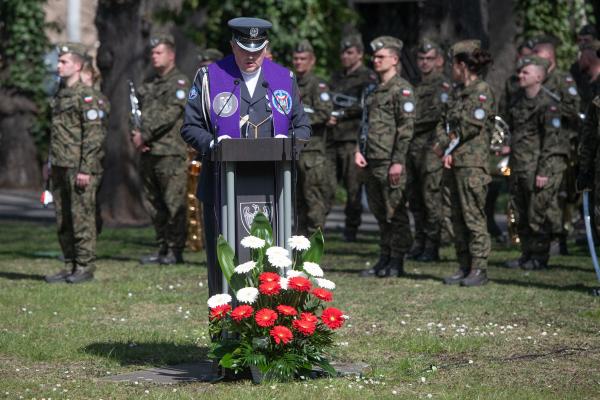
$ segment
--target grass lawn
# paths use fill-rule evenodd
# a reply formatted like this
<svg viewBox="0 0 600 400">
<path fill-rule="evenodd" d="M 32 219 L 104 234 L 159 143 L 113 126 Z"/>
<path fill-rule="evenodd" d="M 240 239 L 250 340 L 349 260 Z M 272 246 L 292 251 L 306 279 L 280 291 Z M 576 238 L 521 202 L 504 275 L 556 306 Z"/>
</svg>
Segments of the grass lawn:
<svg viewBox="0 0 600 400">
<path fill-rule="evenodd" d="M 43 275 L 61 268 L 54 225 L 1 221 L 0 232 L 0 398 L 25 399 L 283 399 L 309 398 L 328 399 L 352 398 L 517 399 L 600 399 L 600 299 L 589 296 L 589 290 L 597 284 L 586 249 L 571 246 L 574 256 L 552 258 L 550 270 L 537 272 L 514 271 L 501 268 L 502 261 L 518 256 L 516 250 L 494 249 L 490 262 L 491 283 L 481 288 L 445 287 L 440 278 L 456 269 L 453 248 L 444 248 L 441 262 L 432 264 L 406 263 L 407 277 L 399 279 L 359 279 L 356 273 L 377 258 L 376 237 L 361 235 L 359 244 L 345 244 L 337 232 L 326 233 L 326 254 L 323 264 L 327 277 L 337 283 L 334 304 L 352 317 L 339 332 L 331 358 L 340 361 L 368 363 L 371 367 L 363 379 L 342 378 L 257 386 L 247 381 L 214 384 L 200 383 L 163 386 L 138 382 L 115 383 L 102 380 L 108 375 L 204 359 L 207 351 L 207 276 L 203 253 L 186 253 L 187 265 L 170 267 L 141 267 L 136 263 L 139 256 L 153 251 L 151 228 L 106 229 L 98 241 L 98 268 L 95 282 L 76 285 L 47 285 L 41 280 Z"/>
</svg>

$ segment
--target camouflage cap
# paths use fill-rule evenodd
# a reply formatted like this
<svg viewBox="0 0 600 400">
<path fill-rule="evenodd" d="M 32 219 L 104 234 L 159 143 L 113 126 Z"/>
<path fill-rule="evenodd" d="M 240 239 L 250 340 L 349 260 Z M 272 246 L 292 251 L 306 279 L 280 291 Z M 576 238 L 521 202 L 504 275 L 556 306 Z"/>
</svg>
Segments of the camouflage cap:
<svg viewBox="0 0 600 400">
<path fill-rule="evenodd" d="M 456 56 L 460 54 L 470 54 L 477 49 L 481 49 L 481 41 L 474 39 L 467 40 L 463 40 L 456 43 L 450 48 L 450 57 Z"/>
<path fill-rule="evenodd" d="M 208 62 L 221 60 L 224 56 L 223 53 L 216 49 L 212 48 L 207 48 L 202 50 L 201 50 L 198 56 L 198 60 L 201 62 Z"/>
<path fill-rule="evenodd" d="M 158 34 L 153 36 L 150 40 L 150 45 L 152 49 L 160 44 L 167 44 L 171 46 L 175 46 L 175 41 L 172 35 L 170 34 L 164 33 L 162 34 Z"/>
<path fill-rule="evenodd" d="M 436 42 L 428 38 L 424 38 L 418 42 L 417 51 L 421 53 L 426 53 L 434 49 L 439 52 L 441 51 L 441 46 Z"/>
<path fill-rule="evenodd" d="M 518 71 L 526 66 L 531 65 L 535 65 L 544 68 L 544 71 L 547 72 L 550 66 L 550 62 L 546 59 L 536 55 L 531 55 L 524 57 L 519 60 L 516 67 L 517 71 Z"/>
<path fill-rule="evenodd" d="M 341 40 L 340 45 L 340 51 L 344 51 L 350 48 L 355 47 L 360 51 L 364 51 L 364 45 L 360 34 L 353 34 L 345 37 Z"/>
<path fill-rule="evenodd" d="M 391 48 L 396 50 L 401 51 L 403 47 L 403 43 L 400 39 L 390 36 L 380 36 L 371 41 L 370 44 L 372 51 L 375 52 L 380 50 L 384 48 Z"/>
<path fill-rule="evenodd" d="M 73 42 L 65 42 L 57 44 L 56 49 L 59 56 L 70 53 L 79 55 L 84 58 L 87 58 L 86 46 L 81 43 Z"/>
<path fill-rule="evenodd" d="M 306 52 L 313 53 L 314 55 L 314 50 L 309 40 L 305 39 L 303 39 L 299 42 L 298 42 L 294 48 L 294 52 L 297 53 L 302 53 Z"/>
</svg>

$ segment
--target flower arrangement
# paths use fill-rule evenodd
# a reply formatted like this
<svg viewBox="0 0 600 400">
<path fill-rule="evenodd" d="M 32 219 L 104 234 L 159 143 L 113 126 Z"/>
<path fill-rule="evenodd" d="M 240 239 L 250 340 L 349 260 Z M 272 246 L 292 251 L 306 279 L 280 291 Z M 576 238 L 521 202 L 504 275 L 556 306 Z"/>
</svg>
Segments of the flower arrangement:
<svg viewBox="0 0 600 400">
<path fill-rule="evenodd" d="M 234 295 L 220 294 L 211 297 L 208 301 L 210 312 L 210 332 L 212 337 L 221 337 L 220 341 L 213 343 L 210 356 L 219 360 L 221 367 L 239 372 L 247 368 L 258 368 L 266 380 L 286 381 L 302 376 L 309 376 L 314 367 L 320 367 L 326 374 L 334 375 L 335 371 L 327 360 L 326 351 L 333 343 L 334 331 L 342 326 L 346 318 L 339 309 L 329 306 L 333 299 L 334 282 L 324 278 L 324 272 L 318 264 L 323 254 L 324 243 L 323 234 L 319 230 L 309 239 L 302 236 L 292 236 L 288 242 L 292 254 L 285 248 L 273 246 L 272 229 L 266 217 L 260 213 L 254 218 L 250 235 L 241 240 L 241 246 L 250 249 L 251 260 L 237 266 L 233 251 L 223 237 L 218 238 L 217 255 L 222 270 Z"/>
</svg>

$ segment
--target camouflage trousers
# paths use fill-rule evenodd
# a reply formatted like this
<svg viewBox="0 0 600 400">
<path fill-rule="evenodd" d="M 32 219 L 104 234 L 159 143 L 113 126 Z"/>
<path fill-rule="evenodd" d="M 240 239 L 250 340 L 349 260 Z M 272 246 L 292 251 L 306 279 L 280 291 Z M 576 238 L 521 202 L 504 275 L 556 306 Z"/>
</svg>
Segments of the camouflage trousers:
<svg viewBox="0 0 600 400">
<path fill-rule="evenodd" d="M 406 197 L 404 191 L 406 183 L 406 172 L 402 174 L 399 186 L 393 186 L 389 183 L 388 172 L 391 165 L 389 161 L 382 161 L 370 160 L 366 168 L 364 177 L 369 207 L 378 222 L 380 233 L 380 251 L 382 255 L 388 255 L 394 258 L 402 258 L 409 250 L 412 244 L 412 237 L 406 202 Z"/>
<path fill-rule="evenodd" d="M 513 172 L 510 177 L 509 185 L 511 205 L 515 213 L 516 227 L 521 243 L 521 250 L 524 256 L 546 262 L 549 258 L 550 246 L 553 234 L 562 221 L 561 209 L 557 206 L 558 194 L 563 177 L 560 162 L 553 164 L 554 171 L 550 174 L 548 183 L 541 189 L 535 188 L 535 171 L 521 172 Z"/>
<path fill-rule="evenodd" d="M 146 196 L 150 204 L 149 210 L 156 234 L 156 239 L 160 252 L 164 254 L 169 249 L 174 249 L 178 251 L 183 251 L 186 242 L 187 228 L 186 203 L 187 175 L 187 164 L 184 156 L 159 156 L 144 154 L 141 158 L 141 172 Z"/>
<path fill-rule="evenodd" d="M 330 164 L 329 169 L 332 175 L 331 180 L 331 188 L 332 192 L 330 198 L 333 203 L 335 196 L 335 191 L 337 187 L 337 182 L 341 182 L 347 193 L 347 198 L 344 211 L 345 215 L 345 231 L 352 233 L 356 233 L 361 223 L 362 205 L 361 199 L 363 182 L 360 179 L 362 175 L 355 163 L 354 159 L 354 155 L 356 148 L 356 143 L 348 141 L 328 141 L 327 146 L 327 158 Z"/>
<path fill-rule="evenodd" d="M 96 194 L 98 182 L 98 177 L 92 174 L 89 185 L 84 188 L 76 187 L 76 181 L 77 169 L 53 166 L 51 174 L 52 192 L 55 206 L 59 241 L 67 269 L 78 269 L 93 272 L 95 268 L 96 246 Z"/>
<path fill-rule="evenodd" d="M 428 171 L 418 157 L 409 156 L 409 161 L 407 167 L 407 194 L 409 201 L 409 207 L 414 219 L 415 233 L 415 241 L 422 247 L 430 249 L 437 249 L 440 244 L 440 239 L 442 216 L 442 207 L 443 203 L 441 183 L 442 181 L 442 173 L 441 162 L 437 160 L 441 167 L 436 170 Z"/>
<path fill-rule="evenodd" d="M 492 179 L 482 168 L 458 167 L 444 170 L 444 178 L 449 187 L 453 225 L 455 249 L 460 268 L 487 269 L 487 259 L 490 253 L 491 247 L 490 237 L 488 232 L 485 211 L 485 202 L 488 184 Z"/>
<path fill-rule="evenodd" d="M 298 230 L 300 234 L 306 235 L 314 233 L 319 228 L 323 231 L 327 214 L 329 210 L 330 180 L 327 165 L 327 161 L 324 155 L 318 152 L 310 151 L 312 152 L 302 152 L 298 164 L 298 192 L 297 194 Z"/>
</svg>

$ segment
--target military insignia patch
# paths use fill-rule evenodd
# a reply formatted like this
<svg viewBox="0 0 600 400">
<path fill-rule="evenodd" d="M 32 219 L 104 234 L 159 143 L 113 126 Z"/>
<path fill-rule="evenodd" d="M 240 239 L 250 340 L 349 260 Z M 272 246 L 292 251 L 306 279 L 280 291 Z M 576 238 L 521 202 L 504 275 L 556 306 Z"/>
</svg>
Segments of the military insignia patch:
<svg viewBox="0 0 600 400">
<path fill-rule="evenodd" d="M 558 110 L 556 106 L 550 106 L 550 108 L 549 108 L 551 112 L 556 112 Z"/>
<path fill-rule="evenodd" d="M 289 114 L 292 108 L 292 99 L 290 95 L 286 90 L 279 89 L 273 92 L 272 103 L 275 109 L 282 114 Z"/>
<path fill-rule="evenodd" d="M 185 86 L 185 81 L 181 79 L 179 80 L 177 80 L 177 82 L 178 84 L 183 86 L 184 84 Z"/>
<path fill-rule="evenodd" d="M 561 122 L 560 118 L 554 117 L 556 118 L 552 118 L 551 123 L 554 128 L 560 128 L 561 126 Z"/>
<path fill-rule="evenodd" d="M 442 82 L 442 86 L 441 84 L 442 88 L 443 88 L 447 90 L 450 88 L 450 84 L 447 82 Z"/>
<path fill-rule="evenodd" d="M 571 76 L 567 76 L 565 79 L 565 80 L 567 83 L 571 83 L 575 81 L 574 80 Z"/>
<path fill-rule="evenodd" d="M 198 95 L 198 91 L 195 85 L 191 87 L 191 89 L 188 96 L 188 100 L 191 100 L 195 99 Z"/>
<path fill-rule="evenodd" d="M 327 87 L 328 86 L 324 83 L 320 83 L 319 82 L 318 87 L 322 89 L 326 89 Z"/>
<path fill-rule="evenodd" d="M 86 118 L 91 121 L 93 121 L 97 119 L 99 115 L 97 110 L 95 109 L 91 109 L 86 112 Z"/>
<path fill-rule="evenodd" d="M 480 94 L 479 97 L 479 101 L 481 102 L 485 102 L 487 100 L 487 96 L 483 95 L 485 94 Z"/>
<path fill-rule="evenodd" d="M 442 92 L 440 96 L 440 101 L 443 103 L 447 103 L 448 99 L 449 98 L 448 93 L 444 92 Z"/>
<path fill-rule="evenodd" d="M 408 113 L 410 113 L 414 111 L 415 107 L 414 108 L 414 103 L 409 101 L 410 102 L 405 102 L 403 105 L 403 110 Z"/>
<path fill-rule="evenodd" d="M 476 108 L 473 114 L 474 118 L 478 120 L 482 120 L 485 118 L 486 114 L 485 110 L 481 108 Z"/>
<path fill-rule="evenodd" d="M 324 92 L 320 94 L 320 97 L 321 101 L 326 102 L 328 102 L 330 99 L 330 95 L 326 92 Z"/>
<path fill-rule="evenodd" d="M 254 38 L 258 36 L 258 28 L 254 27 L 253 27 L 249 29 L 249 34 L 251 38 Z"/>
<path fill-rule="evenodd" d="M 234 114 L 238 109 L 239 104 L 236 96 L 229 92 L 221 92 L 215 96 L 212 103 L 213 111 L 222 117 L 228 117 Z"/>
<path fill-rule="evenodd" d="M 402 96 L 407 97 L 411 95 L 411 91 L 407 89 L 403 89 L 402 92 Z"/>
<path fill-rule="evenodd" d="M 177 99 L 181 100 L 185 99 L 185 91 L 181 89 L 178 89 L 175 94 Z"/>
<path fill-rule="evenodd" d="M 99 110 L 99 115 L 100 119 L 104 119 L 105 115 L 105 112 L 103 110 Z"/>
<path fill-rule="evenodd" d="M 103 105 L 104 103 L 105 102 L 101 99 L 99 99 L 98 102 L 99 105 Z"/>
<path fill-rule="evenodd" d="M 577 94 L 577 90 L 575 86 L 570 86 L 568 89 L 568 93 L 573 96 L 576 96 Z"/>
<path fill-rule="evenodd" d="M 91 96 L 85 96 L 84 99 L 83 99 L 85 103 L 91 103 L 93 101 L 93 97 Z"/>
</svg>

